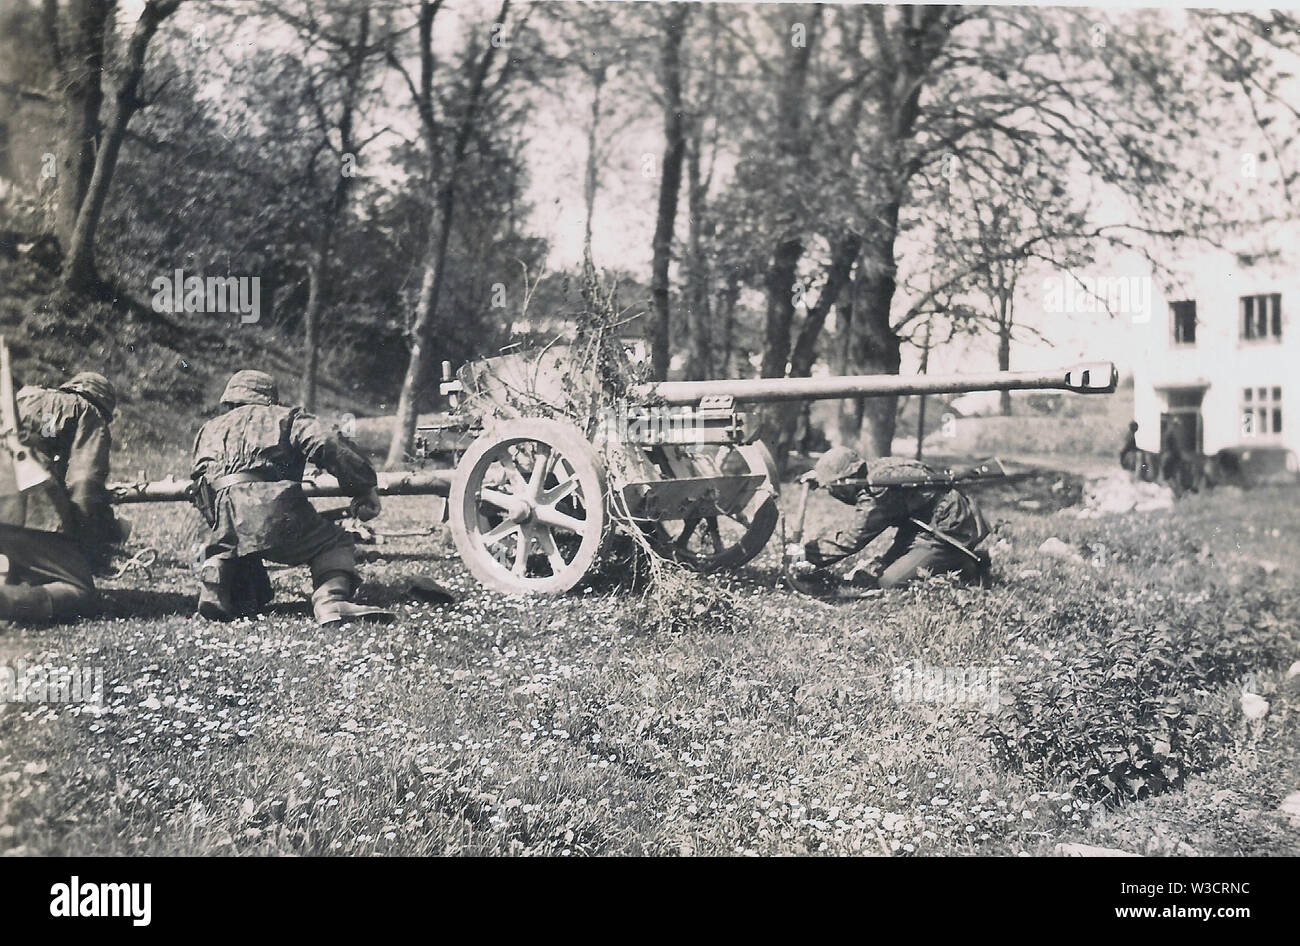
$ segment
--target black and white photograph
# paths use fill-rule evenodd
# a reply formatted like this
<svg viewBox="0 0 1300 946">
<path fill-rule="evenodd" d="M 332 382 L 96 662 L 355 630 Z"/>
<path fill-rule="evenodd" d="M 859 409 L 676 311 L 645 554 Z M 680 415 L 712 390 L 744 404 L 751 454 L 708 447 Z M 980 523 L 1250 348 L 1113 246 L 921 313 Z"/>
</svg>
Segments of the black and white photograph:
<svg viewBox="0 0 1300 946">
<path fill-rule="evenodd" d="M 201 860 L 233 878 L 243 859 L 294 857 L 317 877 L 356 858 L 851 858 L 860 877 L 914 869 L 874 859 L 932 860 L 951 880 L 1007 870 L 1048 878 L 1083 859 L 1108 878 L 1080 896 L 1116 930 L 1142 916 L 1198 920 L 1236 931 L 1252 914 L 1249 865 L 1300 852 L 1300 323 L 1300 20 L 1300 13 L 1246 7 L 436 0 L 0 0 L 0 854 L 60 865 L 24 912 L 143 928 L 168 898 L 113 874 Z"/>
</svg>

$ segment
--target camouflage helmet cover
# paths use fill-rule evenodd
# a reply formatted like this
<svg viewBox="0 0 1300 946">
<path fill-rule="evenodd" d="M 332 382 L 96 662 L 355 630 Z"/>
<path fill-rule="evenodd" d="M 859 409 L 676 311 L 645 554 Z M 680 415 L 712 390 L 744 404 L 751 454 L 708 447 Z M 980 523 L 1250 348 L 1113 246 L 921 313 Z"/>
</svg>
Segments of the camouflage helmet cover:
<svg viewBox="0 0 1300 946">
<path fill-rule="evenodd" d="M 836 481 L 854 474 L 861 470 L 864 460 L 855 450 L 844 446 L 837 446 L 826 452 L 818 461 L 813 470 L 813 475 L 819 486 L 825 487 Z"/>
<path fill-rule="evenodd" d="M 230 378 L 220 400 L 223 405 L 235 406 L 246 405 L 260 405 L 267 406 L 277 404 L 279 399 L 276 381 L 268 374 L 259 370 L 246 369 L 237 372 Z"/>
<path fill-rule="evenodd" d="M 76 374 L 59 388 L 61 391 L 78 395 L 93 403 L 110 421 L 115 411 L 117 400 L 115 389 L 105 376 L 96 372 L 84 371 Z"/>
</svg>

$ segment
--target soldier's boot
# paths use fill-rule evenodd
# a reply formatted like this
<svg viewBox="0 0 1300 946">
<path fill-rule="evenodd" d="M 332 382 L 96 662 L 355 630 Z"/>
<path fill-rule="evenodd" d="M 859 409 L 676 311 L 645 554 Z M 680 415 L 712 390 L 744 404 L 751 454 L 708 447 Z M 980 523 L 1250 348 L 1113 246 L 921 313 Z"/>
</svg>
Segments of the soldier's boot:
<svg viewBox="0 0 1300 946">
<path fill-rule="evenodd" d="M 322 553 L 312 560 L 311 565 L 314 587 L 312 598 L 313 613 L 319 625 L 324 626 L 345 621 L 364 619 L 387 622 L 395 619 L 395 613 L 378 608 L 354 604 L 351 600 L 361 582 L 355 568 L 355 552 L 351 545 L 338 547 Z"/>
<path fill-rule="evenodd" d="M 246 556 L 231 560 L 232 570 L 229 584 L 230 596 L 234 613 L 238 616 L 248 616 L 258 614 L 274 599 L 274 592 L 269 576 L 261 559 L 255 556 Z"/>
<path fill-rule="evenodd" d="M 44 587 L 19 584 L 0 586 L 0 621 L 10 621 L 21 624 L 50 622 L 54 617 L 54 601 Z"/>
<path fill-rule="evenodd" d="M 337 574 L 318 585 L 312 595 L 313 613 L 319 625 L 325 626 L 339 622 L 364 619 L 385 622 L 394 621 L 396 614 L 380 608 L 355 604 L 350 599 L 355 592 L 356 587 L 349 575 Z"/>
<path fill-rule="evenodd" d="M 53 618 L 57 620 L 91 615 L 98 610 L 98 595 L 93 586 L 57 581 L 40 586 L 50 598 Z"/>
<path fill-rule="evenodd" d="M 17 623 L 41 623 L 83 616 L 91 612 L 95 604 L 95 592 L 67 582 L 52 582 L 43 585 L 9 584 L 0 586 L 0 621 L 11 621 Z"/>
<path fill-rule="evenodd" d="M 212 556 L 205 560 L 200 569 L 200 579 L 201 585 L 198 603 L 199 614 L 207 620 L 218 621 L 231 621 L 237 614 L 232 598 L 232 585 L 234 569 L 234 560 L 224 556 Z"/>
</svg>

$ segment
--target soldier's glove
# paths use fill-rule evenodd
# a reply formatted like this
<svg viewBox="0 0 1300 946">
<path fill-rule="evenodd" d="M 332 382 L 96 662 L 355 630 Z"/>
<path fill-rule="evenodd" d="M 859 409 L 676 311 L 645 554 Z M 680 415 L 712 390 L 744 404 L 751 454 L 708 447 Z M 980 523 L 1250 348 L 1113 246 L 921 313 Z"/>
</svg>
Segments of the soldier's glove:
<svg viewBox="0 0 1300 946">
<path fill-rule="evenodd" d="M 810 470 L 799 477 L 797 482 L 801 484 L 809 484 L 815 489 L 818 485 L 815 470 Z"/>
<path fill-rule="evenodd" d="M 371 488 L 351 501 L 349 508 L 353 516 L 361 521 L 369 521 L 375 518 L 380 514 L 381 506 L 381 498 L 376 488 Z"/>
</svg>

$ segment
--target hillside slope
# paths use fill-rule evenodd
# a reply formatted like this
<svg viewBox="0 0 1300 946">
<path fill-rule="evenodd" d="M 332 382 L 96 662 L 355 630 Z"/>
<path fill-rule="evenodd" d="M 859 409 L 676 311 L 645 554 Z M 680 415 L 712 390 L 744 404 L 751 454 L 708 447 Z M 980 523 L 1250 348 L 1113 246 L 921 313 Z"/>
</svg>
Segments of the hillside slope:
<svg viewBox="0 0 1300 946">
<path fill-rule="evenodd" d="M 54 273 L 25 258 L 0 259 L 0 328 L 14 355 L 15 382 L 54 385 L 81 368 L 102 371 L 116 384 L 120 409 L 114 425 L 114 475 L 133 476 L 142 471 L 151 478 L 184 473 L 193 436 L 203 419 L 214 414 L 217 399 L 230 373 L 241 368 L 258 368 L 274 375 L 288 398 L 297 389 L 301 355 L 298 344 L 272 329 L 240 323 L 237 316 L 154 312 L 142 301 L 124 296 L 111 300 L 71 296 L 58 290 Z M 319 414 L 328 421 L 348 412 L 360 417 L 374 412 L 368 392 L 346 388 L 335 378 L 321 376 Z M 143 471 L 136 469 L 141 456 L 155 465 Z"/>
</svg>

